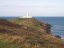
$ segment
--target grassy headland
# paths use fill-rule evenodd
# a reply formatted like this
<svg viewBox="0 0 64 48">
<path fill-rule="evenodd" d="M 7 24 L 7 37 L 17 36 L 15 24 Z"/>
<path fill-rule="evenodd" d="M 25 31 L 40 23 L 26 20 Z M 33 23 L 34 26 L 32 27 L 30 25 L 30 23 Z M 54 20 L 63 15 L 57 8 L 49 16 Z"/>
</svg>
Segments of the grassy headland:
<svg viewBox="0 0 64 48">
<path fill-rule="evenodd" d="M 64 48 L 64 43 L 60 38 L 56 38 L 56 37 L 52 35 L 50 29 L 51 29 L 51 25 L 49 24 L 43 23 L 34 18 L 27 19 L 26 17 L 25 19 L 19 18 L 15 18 L 17 19 L 8 20 L 4 19 L 0 19 L 0 48 Z"/>
</svg>

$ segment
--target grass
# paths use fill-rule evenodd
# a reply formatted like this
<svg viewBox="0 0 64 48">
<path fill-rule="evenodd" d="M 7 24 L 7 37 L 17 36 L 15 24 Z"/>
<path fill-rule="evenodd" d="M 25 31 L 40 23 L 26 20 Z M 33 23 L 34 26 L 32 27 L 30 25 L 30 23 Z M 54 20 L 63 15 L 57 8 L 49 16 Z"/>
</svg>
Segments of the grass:
<svg viewBox="0 0 64 48">
<path fill-rule="evenodd" d="M 0 48 L 21 48 L 21 46 L 17 44 L 8 42 L 9 41 L 1 40 L 0 41 Z"/>
<path fill-rule="evenodd" d="M 48 25 L 46 25 L 45 23 L 42 23 L 34 19 L 16 19 L 15 20 L 13 19 L 12 21 L 9 22 L 5 22 L 3 21 L 3 23 L 2 22 L 0 22 L 1 24 L 0 24 L 0 48 L 63 48 L 64 46 L 61 46 L 64 45 L 64 44 L 62 44 L 63 42 L 61 41 L 62 40 L 53 36 L 51 34 L 49 34 L 46 31 L 48 31 L 48 30 L 45 30 L 46 27 L 48 27 Z M 20 27 L 15 27 L 21 25 Z M 11 26 L 11 24 L 13 25 Z M 3 24 L 4 23 L 4 24 Z M 49 28 L 50 29 L 50 28 Z"/>
</svg>

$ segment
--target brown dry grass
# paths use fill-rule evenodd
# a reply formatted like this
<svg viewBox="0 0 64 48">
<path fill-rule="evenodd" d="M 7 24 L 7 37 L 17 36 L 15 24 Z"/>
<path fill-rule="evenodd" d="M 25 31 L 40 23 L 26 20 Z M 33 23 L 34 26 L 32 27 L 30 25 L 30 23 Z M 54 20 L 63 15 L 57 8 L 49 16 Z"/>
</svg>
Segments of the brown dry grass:
<svg viewBox="0 0 64 48">
<path fill-rule="evenodd" d="M 31 20 L 25 19 L 22 19 L 18 20 L 13 20 L 10 22 L 3 22 L 5 21 L 2 22 L 1 20 L 0 25 L 0 40 L 4 40 L 9 41 L 12 43 L 20 44 L 22 47 L 23 48 L 64 48 L 64 45 L 61 39 L 57 38 L 50 34 L 50 32 L 46 32 L 49 30 L 46 30 L 46 27 L 48 27 L 45 23 L 40 23 L 42 22 L 37 21 L 34 19 L 29 19 Z M 28 21 L 29 21 L 29 22 L 28 23 Z M 12 24 L 12 22 L 13 22 L 13 23 Z M 4 24 L 3 25 L 3 23 L 4 23 Z M 49 28 L 47 28 L 47 29 L 48 29 Z M 49 29 L 50 31 L 50 28 Z"/>
</svg>

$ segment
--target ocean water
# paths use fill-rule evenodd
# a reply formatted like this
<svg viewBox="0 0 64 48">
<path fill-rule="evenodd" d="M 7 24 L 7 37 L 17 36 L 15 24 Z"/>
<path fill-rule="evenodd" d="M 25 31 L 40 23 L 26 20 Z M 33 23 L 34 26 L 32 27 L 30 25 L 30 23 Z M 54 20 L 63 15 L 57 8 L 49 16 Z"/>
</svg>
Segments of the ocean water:
<svg viewBox="0 0 64 48">
<path fill-rule="evenodd" d="M 58 35 L 62 37 L 63 39 L 64 37 L 64 17 L 33 17 L 41 21 L 42 22 L 47 23 L 52 25 L 51 32 L 53 35 Z M 0 17 L 0 18 L 7 19 L 13 19 L 18 17 Z"/>
<path fill-rule="evenodd" d="M 62 37 L 63 39 L 64 37 L 64 17 L 35 17 L 42 22 L 48 23 L 52 25 L 51 32 L 53 35 L 58 35 Z"/>
</svg>

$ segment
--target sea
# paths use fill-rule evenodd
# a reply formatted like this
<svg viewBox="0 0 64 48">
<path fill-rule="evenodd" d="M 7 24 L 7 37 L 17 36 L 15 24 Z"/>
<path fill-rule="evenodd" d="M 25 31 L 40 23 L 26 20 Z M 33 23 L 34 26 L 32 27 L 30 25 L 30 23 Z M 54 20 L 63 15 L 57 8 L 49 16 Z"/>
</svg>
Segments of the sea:
<svg viewBox="0 0 64 48">
<path fill-rule="evenodd" d="M 50 24 L 51 26 L 52 24 L 51 30 L 51 34 L 56 35 L 58 35 L 62 37 L 63 39 L 64 37 L 64 17 L 32 17 L 35 18 L 40 21 L 46 23 Z M 13 19 L 18 17 L 0 17 L 0 18 L 7 19 Z"/>
<path fill-rule="evenodd" d="M 54 35 L 58 35 L 62 37 L 63 39 L 64 37 L 64 17 L 35 17 L 42 22 L 47 23 L 53 26 L 51 28 L 51 33 Z"/>
</svg>

